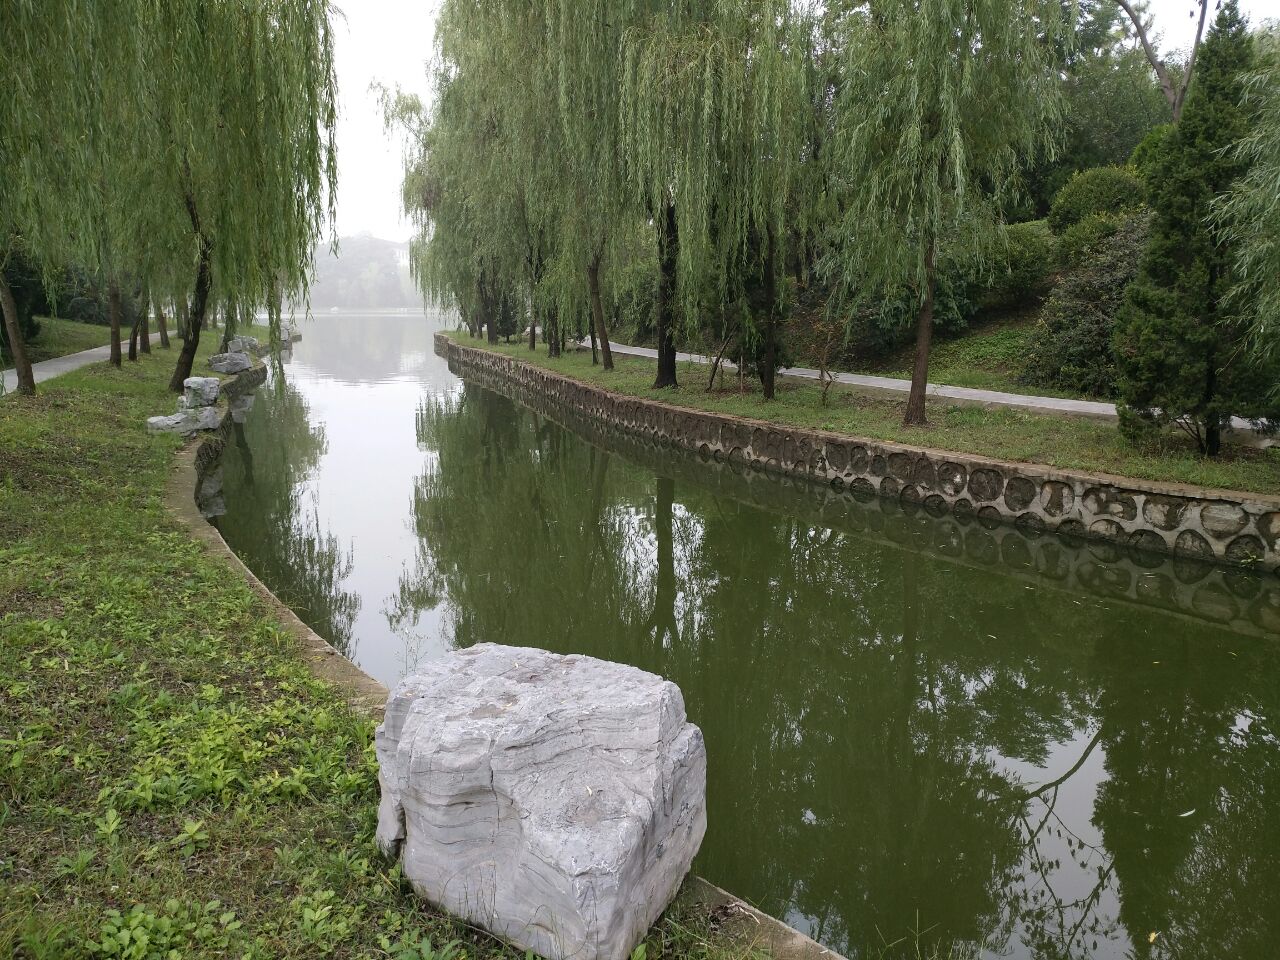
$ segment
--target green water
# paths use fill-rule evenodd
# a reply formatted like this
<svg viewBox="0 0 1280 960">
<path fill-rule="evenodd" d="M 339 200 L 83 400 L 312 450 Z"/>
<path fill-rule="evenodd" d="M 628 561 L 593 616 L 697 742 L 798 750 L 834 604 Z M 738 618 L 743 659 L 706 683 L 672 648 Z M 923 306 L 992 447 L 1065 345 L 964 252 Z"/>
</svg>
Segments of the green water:
<svg viewBox="0 0 1280 960">
<path fill-rule="evenodd" d="M 431 325 L 420 317 L 323 316 L 306 327 L 289 366 L 264 387 L 224 461 L 223 533 L 256 572 L 367 670 L 389 683 L 440 651 L 487 640 L 627 661 L 675 680 L 708 744 L 709 830 L 695 870 L 850 957 L 940 957 L 1271 958 L 1280 955 L 1280 657 L 1273 626 L 1280 611 L 1280 579 L 1263 579 L 915 515 L 601 436 L 592 441 L 502 396 L 459 382 L 431 352 Z"/>
</svg>

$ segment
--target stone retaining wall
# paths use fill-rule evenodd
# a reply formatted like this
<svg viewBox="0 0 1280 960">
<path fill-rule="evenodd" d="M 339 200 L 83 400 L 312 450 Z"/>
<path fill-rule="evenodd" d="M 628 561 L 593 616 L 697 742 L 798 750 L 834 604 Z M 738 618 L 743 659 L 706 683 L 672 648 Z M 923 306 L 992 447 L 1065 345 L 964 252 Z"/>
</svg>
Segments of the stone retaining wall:
<svg viewBox="0 0 1280 960">
<path fill-rule="evenodd" d="M 1270 571 L 1280 571 L 1280 498 L 1098 475 L 901 445 L 681 408 L 664 403 L 616 394 L 501 354 L 465 346 L 444 333 L 435 334 L 435 349 L 457 374 L 481 385 L 516 388 L 522 401 L 548 411 L 570 408 L 614 428 L 721 461 L 740 463 L 919 508 L 934 516 L 973 517 L 986 523 L 1011 523 L 1029 533 L 1052 531 L 1068 536 L 1108 542 L 1143 552 L 1157 552 Z"/>
</svg>

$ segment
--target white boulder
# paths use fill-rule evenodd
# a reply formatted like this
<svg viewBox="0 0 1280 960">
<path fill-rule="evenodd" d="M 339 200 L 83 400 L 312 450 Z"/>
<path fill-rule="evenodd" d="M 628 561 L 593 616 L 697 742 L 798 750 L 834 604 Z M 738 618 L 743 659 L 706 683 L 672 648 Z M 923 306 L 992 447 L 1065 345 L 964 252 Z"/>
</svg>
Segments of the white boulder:
<svg viewBox="0 0 1280 960">
<path fill-rule="evenodd" d="M 245 335 L 238 335 L 231 338 L 228 342 L 227 352 L 237 353 L 256 354 L 261 353 L 261 347 L 260 343 L 256 337 Z"/>
<path fill-rule="evenodd" d="M 625 960 L 674 896 L 699 847 L 705 830 L 706 753 L 700 730 L 686 720 L 682 696 L 676 685 L 636 668 L 583 656 L 562 656 L 534 649 L 482 644 L 430 662 L 394 689 L 375 739 L 382 791 L 376 839 L 388 856 L 400 852 L 406 877 L 426 900 L 552 960 Z"/>
<path fill-rule="evenodd" d="M 212 355 L 208 362 L 209 367 L 216 372 L 224 374 L 235 374 L 250 369 L 254 363 L 246 352 L 233 352 Z"/>
<path fill-rule="evenodd" d="M 188 409 L 211 406 L 217 401 L 220 389 L 220 379 L 215 377 L 189 377 L 184 382 L 184 393 L 185 407 Z"/>
</svg>

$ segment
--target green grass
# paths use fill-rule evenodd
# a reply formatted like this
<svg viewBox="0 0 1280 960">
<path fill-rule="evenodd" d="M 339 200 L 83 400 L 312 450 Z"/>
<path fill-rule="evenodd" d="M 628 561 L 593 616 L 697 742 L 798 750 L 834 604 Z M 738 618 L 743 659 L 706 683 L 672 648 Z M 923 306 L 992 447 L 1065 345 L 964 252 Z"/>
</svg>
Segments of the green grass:
<svg viewBox="0 0 1280 960">
<path fill-rule="evenodd" d="M 35 363 L 102 346 L 110 342 L 110 331 L 109 327 L 56 318 L 43 317 L 38 319 L 39 329 L 37 335 L 25 343 L 30 362 Z M 12 362 L 6 349 L 0 352 L 0 365 L 10 366 Z M 159 343 L 153 334 L 153 346 Z"/>
<path fill-rule="evenodd" d="M 38 397 L 0 399 L 0 957 L 343 957 L 452 960 L 512 955 L 503 945 L 429 909 L 411 894 L 397 867 L 381 858 L 371 843 L 378 792 L 370 720 L 351 712 L 337 692 L 312 677 L 295 646 L 239 575 L 203 550 L 163 508 L 162 493 L 177 440 L 145 433 L 144 418 L 175 407 L 165 388 L 176 351 L 160 351 L 119 371 L 100 363 L 41 385 Z M 719 958 L 729 951 L 710 934 L 708 917 L 674 911 L 651 933 L 647 958 Z M 209 336 L 201 352 L 207 356 L 218 338 Z"/>
<path fill-rule="evenodd" d="M 654 368 L 651 360 L 615 355 L 616 369 L 609 374 L 591 363 L 590 351 L 572 352 L 552 361 L 541 347 L 532 355 L 525 344 L 498 344 L 497 351 L 621 393 L 660 400 L 678 405 L 797 426 L 1015 461 L 1137 478 L 1270 494 L 1280 491 L 1280 449 L 1229 448 L 1219 459 L 1205 459 L 1179 437 L 1158 448 L 1138 449 L 1126 442 L 1110 422 L 1003 409 L 994 409 L 929 402 L 927 427 L 904 427 L 901 422 L 904 399 L 868 395 L 836 385 L 830 390 L 828 406 L 822 406 L 819 387 L 811 381 L 782 380 L 773 403 L 762 400 L 753 381 L 744 381 L 748 392 L 740 393 L 733 377 L 725 378 L 723 389 L 706 393 L 708 370 L 705 365 L 681 364 L 679 390 L 652 390 Z M 465 345 L 489 348 L 486 342 L 469 339 L 464 333 L 453 335 Z"/>
</svg>

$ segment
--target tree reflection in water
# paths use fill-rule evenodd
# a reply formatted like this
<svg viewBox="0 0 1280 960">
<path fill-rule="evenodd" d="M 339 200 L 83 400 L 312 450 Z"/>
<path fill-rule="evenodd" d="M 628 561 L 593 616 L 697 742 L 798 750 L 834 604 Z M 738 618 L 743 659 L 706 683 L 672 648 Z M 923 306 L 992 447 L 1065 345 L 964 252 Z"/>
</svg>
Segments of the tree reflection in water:
<svg viewBox="0 0 1280 960">
<path fill-rule="evenodd" d="M 1280 677 L 1273 645 L 1155 609 L 1030 584 L 994 569 L 980 569 L 861 532 L 871 517 L 819 515 L 805 494 L 764 493 L 758 480 L 740 498 L 687 480 L 669 451 L 653 470 L 611 454 L 498 395 L 471 387 L 422 403 L 416 425 L 427 465 L 410 505 L 420 550 L 387 604 L 388 617 L 401 622 L 443 602 L 453 645 L 499 640 L 627 661 L 676 680 L 709 745 L 709 828 L 697 870 L 851 956 L 914 955 L 916 930 L 925 949 L 1021 957 L 1273 957 L 1280 909 L 1276 708 Z"/>
<path fill-rule="evenodd" d="M 306 400 L 276 368 L 260 391 L 256 403 L 263 409 L 235 427 L 234 441 L 223 455 L 224 488 L 235 491 L 235 508 L 215 522 L 247 566 L 309 625 L 346 655 L 350 653 L 352 624 L 361 604 L 361 598 L 341 585 L 352 569 L 352 554 L 327 532 L 305 480 L 327 448 L 323 427 L 312 424 Z"/>
</svg>

